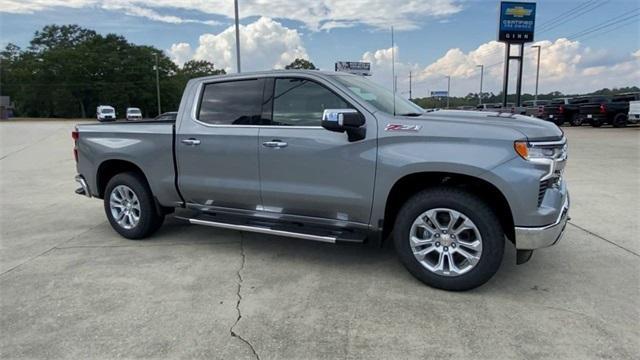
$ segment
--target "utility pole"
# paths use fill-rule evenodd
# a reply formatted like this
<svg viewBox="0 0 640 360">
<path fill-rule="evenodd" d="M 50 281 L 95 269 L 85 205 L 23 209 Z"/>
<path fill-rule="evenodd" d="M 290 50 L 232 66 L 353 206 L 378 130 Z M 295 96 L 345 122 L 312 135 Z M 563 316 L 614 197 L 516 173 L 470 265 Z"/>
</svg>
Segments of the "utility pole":
<svg viewBox="0 0 640 360">
<path fill-rule="evenodd" d="M 239 19 L 238 0 L 234 0 L 235 14 L 235 26 L 236 48 L 237 70 L 238 73 L 241 73 L 241 69 L 240 48 L 239 23 Z"/>
<path fill-rule="evenodd" d="M 451 78 L 451 76 L 447 76 L 448 83 L 447 92 L 446 108 L 449 109 L 450 90 Z"/>
<path fill-rule="evenodd" d="M 409 75 L 409 100 L 413 99 L 412 98 L 412 72 L 410 72 Z"/>
<path fill-rule="evenodd" d="M 161 105 L 160 94 L 159 73 L 159 62 L 158 53 L 154 53 L 155 59 L 156 80 L 157 100 L 157 105 L 158 115 L 162 114 L 161 113 Z"/>
<path fill-rule="evenodd" d="M 535 96 L 535 106 L 538 106 L 538 94 L 539 78 L 540 66 L 541 46 L 539 45 L 535 45 L 531 47 L 533 48 L 537 48 L 537 66 L 536 75 Z"/>
<path fill-rule="evenodd" d="M 477 67 L 480 67 L 480 84 L 479 101 L 479 105 L 482 105 L 483 87 L 483 79 L 484 65 L 477 65 Z"/>
</svg>

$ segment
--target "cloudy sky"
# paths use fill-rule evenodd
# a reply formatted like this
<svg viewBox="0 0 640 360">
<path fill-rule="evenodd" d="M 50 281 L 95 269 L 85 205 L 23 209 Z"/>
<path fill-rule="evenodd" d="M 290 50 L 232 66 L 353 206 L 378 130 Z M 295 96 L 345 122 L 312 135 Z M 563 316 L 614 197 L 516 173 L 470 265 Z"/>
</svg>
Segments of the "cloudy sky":
<svg viewBox="0 0 640 360">
<path fill-rule="evenodd" d="M 297 57 L 307 58 L 323 69 L 331 70 L 336 60 L 362 60 L 371 62 L 375 81 L 391 85 L 391 25 L 395 28 L 396 71 L 399 91 L 407 95 L 409 72 L 413 74 L 413 97 L 425 96 L 429 90 L 446 90 L 446 75 L 452 76 L 452 95 L 462 95 L 478 91 L 479 77 L 478 63 L 485 65 L 485 91 L 500 92 L 504 46 L 496 41 L 498 0 L 325 0 L 307 1 L 285 0 L 240 0 L 242 62 L 244 71 L 281 68 Z M 35 31 L 47 24 L 77 24 L 105 33 L 112 32 L 121 34 L 134 43 L 152 45 L 162 49 L 178 64 L 191 59 L 206 59 L 229 71 L 235 71 L 235 42 L 232 0 L 0 0 L 0 47 L 10 42 L 25 47 Z M 636 0 L 538 0 L 538 8 L 536 41 L 542 48 L 540 92 L 558 90 L 567 93 L 587 92 L 605 87 L 640 85 L 640 2 Z M 534 92 L 536 53 L 528 44 L 525 54 L 524 92 Z"/>
</svg>

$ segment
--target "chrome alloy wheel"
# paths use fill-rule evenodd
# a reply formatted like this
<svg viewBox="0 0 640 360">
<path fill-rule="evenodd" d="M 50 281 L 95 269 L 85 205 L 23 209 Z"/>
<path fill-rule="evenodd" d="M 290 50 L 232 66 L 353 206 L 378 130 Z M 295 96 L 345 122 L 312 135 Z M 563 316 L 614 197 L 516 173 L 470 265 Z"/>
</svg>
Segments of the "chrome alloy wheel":
<svg viewBox="0 0 640 360">
<path fill-rule="evenodd" d="M 410 230 L 410 246 L 415 257 L 422 266 L 434 273 L 445 276 L 458 276 L 468 272 L 476 266 L 482 254 L 482 238 L 476 225 L 465 215 L 455 210 L 444 208 L 436 208 L 427 211 L 419 215 L 414 221 Z"/>
<path fill-rule="evenodd" d="M 110 195 L 110 210 L 113 217 L 120 226 L 125 229 L 131 229 L 137 226 L 141 215 L 140 201 L 134 191 L 129 187 L 125 185 L 117 185 L 112 191 Z"/>
</svg>

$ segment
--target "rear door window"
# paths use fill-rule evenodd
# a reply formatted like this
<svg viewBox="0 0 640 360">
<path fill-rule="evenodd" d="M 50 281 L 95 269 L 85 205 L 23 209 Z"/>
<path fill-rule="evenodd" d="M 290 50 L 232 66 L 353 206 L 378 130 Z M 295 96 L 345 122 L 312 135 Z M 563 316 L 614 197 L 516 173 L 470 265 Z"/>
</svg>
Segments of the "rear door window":
<svg viewBox="0 0 640 360">
<path fill-rule="evenodd" d="M 246 80 L 240 80 L 205 84 L 198 110 L 197 119 L 208 124 L 219 125 L 246 125 L 257 124 L 260 119 L 262 111 L 262 102 L 264 83 L 264 79 L 250 79 Z"/>
</svg>

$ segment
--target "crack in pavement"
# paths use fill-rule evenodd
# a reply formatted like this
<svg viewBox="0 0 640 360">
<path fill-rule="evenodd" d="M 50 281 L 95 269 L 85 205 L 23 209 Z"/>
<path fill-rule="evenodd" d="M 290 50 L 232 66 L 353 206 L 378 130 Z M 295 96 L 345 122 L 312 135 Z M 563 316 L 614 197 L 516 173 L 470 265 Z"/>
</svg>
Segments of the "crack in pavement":
<svg viewBox="0 0 640 360">
<path fill-rule="evenodd" d="M 637 253 L 632 250 L 631 250 L 612 241 L 607 239 L 602 236 L 595 233 L 574 223 L 570 222 L 567 222 L 574 227 L 587 233 L 595 237 L 611 244 L 629 253 L 638 257 L 640 257 L 640 254 Z"/>
<path fill-rule="evenodd" d="M 235 326 L 238 324 L 242 317 L 240 306 L 242 299 L 241 290 L 243 282 L 242 271 L 245 268 L 246 258 L 244 250 L 244 237 L 242 232 L 239 232 L 240 236 L 241 263 L 241 265 L 237 272 L 238 281 L 237 292 L 236 291 L 237 298 L 236 309 L 238 316 L 236 320 L 230 329 L 230 333 L 232 337 L 236 337 L 249 346 L 256 359 L 260 360 L 260 358 L 252 344 L 250 342 L 234 331 Z"/>
</svg>

